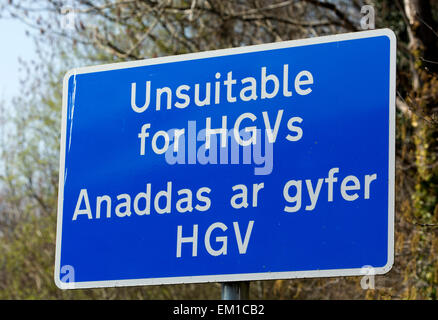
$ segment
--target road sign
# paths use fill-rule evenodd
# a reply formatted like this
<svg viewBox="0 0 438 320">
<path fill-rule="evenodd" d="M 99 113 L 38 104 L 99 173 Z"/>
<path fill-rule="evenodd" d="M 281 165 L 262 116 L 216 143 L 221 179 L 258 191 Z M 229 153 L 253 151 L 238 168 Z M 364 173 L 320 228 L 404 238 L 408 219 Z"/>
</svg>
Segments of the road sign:
<svg viewBox="0 0 438 320">
<path fill-rule="evenodd" d="M 81 288 L 114 286 L 360 275 L 371 268 L 376 275 L 388 272 L 393 262 L 395 99 L 395 62 L 396 40 L 392 31 L 384 29 L 323 37 L 74 69 L 67 73 L 64 80 L 55 281 L 59 288 Z"/>
</svg>

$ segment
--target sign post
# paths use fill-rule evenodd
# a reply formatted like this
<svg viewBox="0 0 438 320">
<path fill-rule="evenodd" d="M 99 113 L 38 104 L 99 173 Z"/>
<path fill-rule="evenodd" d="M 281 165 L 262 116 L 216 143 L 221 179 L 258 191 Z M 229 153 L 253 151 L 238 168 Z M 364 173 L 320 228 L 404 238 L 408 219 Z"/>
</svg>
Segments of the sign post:
<svg viewBox="0 0 438 320">
<path fill-rule="evenodd" d="M 376 275 L 388 272 L 393 264 L 394 248 L 395 49 L 397 40 L 391 30 L 384 29 L 323 37 L 74 69 L 64 77 L 55 278 L 59 288 L 82 288 L 212 282 L 223 282 L 223 298 L 247 297 L 250 280 L 363 275 L 363 267 L 372 267 Z"/>
<path fill-rule="evenodd" d="M 249 298 L 249 290 L 250 284 L 249 280 L 244 282 L 226 282 L 222 283 L 222 292 L 221 294 L 222 300 L 248 300 Z"/>
</svg>

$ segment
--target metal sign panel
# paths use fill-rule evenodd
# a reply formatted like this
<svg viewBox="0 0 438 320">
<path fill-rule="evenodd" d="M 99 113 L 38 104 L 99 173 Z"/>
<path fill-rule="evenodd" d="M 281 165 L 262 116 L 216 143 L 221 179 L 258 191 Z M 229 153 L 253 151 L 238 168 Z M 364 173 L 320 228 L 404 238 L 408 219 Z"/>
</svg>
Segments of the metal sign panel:
<svg viewBox="0 0 438 320">
<path fill-rule="evenodd" d="M 55 281 L 59 288 L 74 288 L 313 277 L 362 275 L 368 265 L 377 274 L 386 273 L 393 264 L 395 100 L 395 62 L 396 40 L 392 31 L 383 29 L 323 37 L 74 69 L 67 73 L 64 80 Z"/>
</svg>

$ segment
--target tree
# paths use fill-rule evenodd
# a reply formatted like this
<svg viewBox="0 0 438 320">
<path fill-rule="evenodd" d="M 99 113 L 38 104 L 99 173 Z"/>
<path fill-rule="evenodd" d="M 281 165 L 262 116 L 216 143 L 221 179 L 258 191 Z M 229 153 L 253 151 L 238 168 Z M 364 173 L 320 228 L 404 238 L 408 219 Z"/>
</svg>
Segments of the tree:
<svg viewBox="0 0 438 320">
<path fill-rule="evenodd" d="M 42 88 L 40 83 L 36 82 L 28 88 L 28 97 L 16 101 L 19 110 L 14 118 L 15 127 L 21 138 L 16 141 L 9 139 L 10 149 L 3 156 L 9 175 L 5 177 L 4 212 L 10 212 L 38 228 L 43 221 L 52 221 L 56 211 L 57 157 L 59 139 L 60 85 L 61 74 L 71 65 L 78 66 L 122 61 L 294 39 L 346 32 L 360 31 L 361 7 L 367 3 L 375 6 L 376 27 L 391 27 L 398 37 L 397 67 L 396 224 L 396 259 L 394 268 L 389 275 L 375 280 L 378 290 L 362 291 L 357 278 L 334 279 L 317 279 L 258 282 L 251 289 L 251 297 L 266 298 L 282 297 L 319 298 L 437 298 L 436 288 L 438 283 L 437 238 L 438 203 L 437 116 L 438 88 L 438 38 L 437 34 L 438 4 L 429 0 L 379 1 L 342 0 L 338 1 L 308 0 L 297 1 L 257 0 L 218 1 L 210 0 L 107 0 L 89 1 L 23 0 L 4 3 L 1 12 L 20 20 L 39 31 L 36 37 L 52 57 L 45 74 L 31 77 L 50 79 L 50 85 Z M 163 286 L 142 291 L 134 289 L 85 291 L 93 297 L 132 297 L 149 291 L 160 297 L 208 297 L 206 284 L 185 286 Z M 14 243 L 31 242 L 32 236 L 9 226 Z M 73 23 L 66 27 L 65 20 L 70 13 L 74 15 Z M 58 296 L 57 291 L 50 291 L 47 296 Z M 212 284 L 213 292 L 218 292 L 218 287 Z M 26 262 L 12 257 L 22 265 Z"/>
</svg>

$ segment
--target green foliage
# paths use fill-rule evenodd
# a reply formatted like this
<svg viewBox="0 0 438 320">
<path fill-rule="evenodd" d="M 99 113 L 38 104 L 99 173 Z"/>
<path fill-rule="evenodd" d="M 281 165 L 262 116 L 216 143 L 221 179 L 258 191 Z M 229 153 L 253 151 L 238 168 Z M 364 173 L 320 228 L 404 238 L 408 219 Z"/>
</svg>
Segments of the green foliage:
<svg viewBox="0 0 438 320">
<path fill-rule="evenodd" d="M 3 238 L 0 242 L 0 299 L 177 299 L 181 297 L 196 299 L 197 298 L 218 298 L 220 294 L 218 285 L 210 284 L 197 287 L 193 285 L 163 286 L 117 288 L 78 290 L 59 290 L 53 281 L 54 267 L 56 216 L 52 214 L 44 217 L 33 217 L 28 221 L 16 227 L 14 231 L 7 239 Z"/>
<path fill-rule="evenodd" d="M 118 3 L 101 0 L 92 5 L 81 1 L 81 7 L 89 15 L 79 17 L 78 26 L 74 33 L 58 35 L 56 28 L 60 16 L 49 13 L 40 19 L 28 11 L 27 22 L 39 22 L 37 28 L 44 31 L 37 37 L 39 45 L 39 62 L 26 65 L 26 76 L 23 82 L 21 95 L 14 100 L 6 118 L 7 135 L 2 138 L 1 159 L 4 169 L 0 173 L 0 299 L 216 299 L 220 297 L 220 284 L 199 284 L 62 291 L 56 287 L 53 280 L 55 247 L 62 78 L 65 71 L 73 66 L 88 65 L 262 43 L 357 30 L 360 7 L 356 6 L 357 1 L 339 1 L 338 12 L 329 4 L 318 5 L 319 1 L 295 2 L 286 6 L 283 1 L 199 1 L 195 10 L 191 9 L 192 1 L 169 1 L 166 6 L 154 1 L 131 1 Z M 375 279 L 375 290 L 361 290 L 359 277 L 323 279 L 261 281 L 251 283 L 250 298 L 259 299 L 437 299 L 438 277 L 438 209 L 437 122 L 438 82 L 436 76 L 425 68 L 421 60 L 421 50 L 410 50 L 405 14 L 400 1 L 379 0 L 374 2 L 377 28 L 389 27 L 396 33 L 398 42 L 397 61 L 397 93 L 409 105 L 409 113 L 397 111 L 396 138 L 396 189 L 395 264 L 390 273 Z M 23 0 L 24 7 L 31 7 L 36 3 L 42 7 L 59 5 L 59 2 Z M 413 88 L 413 65 L 420 74 L 423 85 L 419 88 Z M 13 3 L 8 7 L 20 18 L 20 4 Z M 437 4 L 432 7 L 432 15 L 438 20 Z"/>
</svg>

